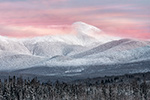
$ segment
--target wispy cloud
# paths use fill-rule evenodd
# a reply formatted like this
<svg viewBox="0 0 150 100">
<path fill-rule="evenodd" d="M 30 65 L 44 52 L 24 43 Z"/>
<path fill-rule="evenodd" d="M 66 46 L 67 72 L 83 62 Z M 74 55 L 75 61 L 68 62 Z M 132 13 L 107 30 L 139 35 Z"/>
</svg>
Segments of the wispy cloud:
<svg viewBox="0 0 150 100">
<path fill-rule="evenodd" d="M 64 34 L 69 33 L 71 32 L 71 28 L 67 25 L 63 25 L 59 26 L 58 25 L 56 26 L 52 25 L 51 27 L 51 25 L 47 27 L 43 28 L 39 27 L 27 26 L 18 26 L 12 25 L 14 26 L 10 25 L 2 25 L 1 27 L 0 25 L 0 29 L 1 35 L 5 36 L 16 37 L 20 38 L 29 37 L 39 36 L 48 35 L 53 35 L 57 33 L 60 34 Z"/>
<path fill-rule="evenodd" d="M 31 36 L 45 35 L 53 33 L 65 33 L 68 29 L 64 28 L 64 26 L 70 26 L 73 22 L 78 21 L 83 21 L 98 27 L 105 31 L 108 34 L 126 37 L 143 38 L 149 38 L 150 34 L 150 12 L 149 14 L 147 3 L 142 3 L 146 1 L 147 0 L 144 0 L 141 4 L 141 1 L 135 2 L 135 0 L 131 1 L 127 0 L 127 1 L 122 3 L 118 0 L 114 0 L 119 2 L 114 2 L 107 4 L 106 1 L 111 2 L 107 0 L 105 1 L 97 0 L 94 1 L 90 0 L 82 0 L 84 1 L 76 0 L 4 0 L 0 0 L 0 35 L 16 36 L 20 37 Z M 50 27 L 50 29 L 47 28 Z"/>
</svg>

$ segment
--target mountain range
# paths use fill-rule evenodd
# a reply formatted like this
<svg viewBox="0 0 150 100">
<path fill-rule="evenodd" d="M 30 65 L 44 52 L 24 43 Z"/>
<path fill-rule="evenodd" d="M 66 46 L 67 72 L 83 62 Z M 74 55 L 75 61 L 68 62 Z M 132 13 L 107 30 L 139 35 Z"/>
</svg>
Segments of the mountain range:
<svg viewBox="0 0 150 100">
<path fill-rule="evenodd" d="M 0 36 L 0 71 L 1 75 L 0 77 L 10 75 L 15 75 L 34 76 L 38 76 L 42 77 L 58 78 L 62 79 L 62 77 L 67 80 L 67 78 L 74 79 L 93 77 L 109 75 L 114 75 L 131 73 L 144 72 L 150 71 L 150 41 L 146 41 L 131 39 L 126 39 L 107 35 L 101 30 L 94 26 L 81 22 L 76 22 L 71 26 L 72 30 L 70 34 L 57 35 L 53 35 L 40 37 L 21 39 L 10 38 L 2 36 Z"/>
</svg>

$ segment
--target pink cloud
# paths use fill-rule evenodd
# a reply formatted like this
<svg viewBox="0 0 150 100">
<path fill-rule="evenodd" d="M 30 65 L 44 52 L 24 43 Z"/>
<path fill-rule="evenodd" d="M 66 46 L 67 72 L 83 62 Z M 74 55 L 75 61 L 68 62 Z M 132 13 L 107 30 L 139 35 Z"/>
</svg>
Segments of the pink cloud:
<svg viewBox="0 0 150 100">
<path fill-rule="evenodd" d="M 150 31 L 148 28 L 150 25 L 150 19 L 149 21 L 150 15 L 148 14 L 133 14 L 130 12 L 105 12 L 102 10 L 113 9 L 117 9 L 122 8 L 120 9 L 137 10 L 133 7 L 129 5 L 109 6 L 110 7 L 103 6 L 85 7 L 78 7 L 64 8 L 59 7 L 57 8 L 49 7 L 49 4 L 62 2 L 66 2 L 68 0 L 33 0 L 31 4 L 26 2 L 10 3 L 11 2 L 0 3 L 0 21 L 1 27 L 0 34 L 3 35 L 18 37 L 28 37 L 33 36 L 46 35 L 56 33 L 65 33 L 69 32 L 69 31 L 66 26 L 72 25 L 71 24 L 76 21 L 83 21 L 98 27 L 105 31 L 108 34 L 124 37 L 144 38 L 146 39 L 150 38 Z M 41 5 L 42 5 L 47 8 L 42 8 Z M 33 28 L 29 28 L 30 25 Z M 47 29 L 49 26 L 50 30 Z M 140 8 L 136 7 L 138 8 L 136 9 L 142 9 Z M 27 30 L 22 30 L 25 29 Z"/>
<path fill-rule="evenodd" d="M 148 28 L 147 29 L 145 25 L 135 25 L 137 24 L 133 25 L 127 24 L 128 25 L 116 26 L 109 27 L 103 30 L 108 34 L 115 36 L 123 37 L 130 38 L 145 39 L 150 39 L 150 30 Z"/>
<path fill-rule="evenodd" d="M 22 26 L 8 25 L 1 25 L 0 27 L 0 31 L 1 35 L 6 36 L 12 37 L 16 37 L 20 38 L 27 37 L 42 36 L 47 35 L 62 34 L 70 33 L 71 31 L 71 30 L 70 26 L 66 25 L 68 26 L 65 25 L 61 26 L 57 25 L 59 26 L 55 25 L 54 27 L 54 25 L 43 28 L 41 27 L 26 26 Z"/>
<path fill-rule="evenodd" d="M 34 0 L 30 1 L 30 2 L 38 4 L 42 4 L 47 5 L 59 3 L 61 2 L 62 3 L 70 0 Z"/>
</svg>

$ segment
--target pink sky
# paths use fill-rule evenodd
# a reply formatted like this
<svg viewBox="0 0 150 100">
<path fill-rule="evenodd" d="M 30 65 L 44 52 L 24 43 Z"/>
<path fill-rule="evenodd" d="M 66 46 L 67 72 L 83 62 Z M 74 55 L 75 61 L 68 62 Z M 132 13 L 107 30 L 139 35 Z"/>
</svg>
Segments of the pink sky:
<svg viewBox="0 0 150 100">
<path fill-rule="evenodd" d="M 115 36 L 124 37 L 143 39 L 150 39 L 150 12 L 148 11 L 150 3 L 150 1 L 148 0 L 121 0 L 123 1 L 117 0 L 113 0 L 113 2 L 109 0 L 54 0 L 5 0 L 0 0 L 0 35 L 12 37 L 22 38 L 25 37 L 31 37 L 47 35 L 56 34 L 62 34 L 69 33 L 71 24 L 77 21 L 82 21 L 89 24 L 93 25 L 99 28 L 105 32 L 107 34 Z"/>
</svg>

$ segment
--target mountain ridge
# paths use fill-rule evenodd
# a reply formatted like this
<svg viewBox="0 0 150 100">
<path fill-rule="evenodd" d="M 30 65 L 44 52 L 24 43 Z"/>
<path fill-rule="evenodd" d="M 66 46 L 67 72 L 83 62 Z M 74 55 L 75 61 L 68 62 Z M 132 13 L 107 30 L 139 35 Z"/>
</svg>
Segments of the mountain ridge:
<svg viewBox="0 0 150 100">
<path fill-rule="evenodd" d="M 141 71 L 145 70 L 150 71 L 148 65 L 150 61 L 150 41 L 145 41 L 133 39 L 116 38 L 109 36 L 105 35 L 103 31 L 93 26 L 83 23 L 79 22 L 72 25 L 74 29 L 73 33 L 66 35 L 60 35 L 39 37 L 24 39 L 17 39 L 0 36 L 0 71 L 4 70 L 7 71 L 16 71 L 15 74 L 19 74 L 19 70 L 24 70 L 29 71 L 28 74 L 34 74 L 32 68 L 35 68 L 39 66 L 44 66 L 42 67 L 46 69 L 36 71 L 39 75 L 43 75 L 44 71 L 49 70 L 46 75 L 50 75 L 55 76 L 58 72 L 60 76 L 63 75 L 73 76 L 73 75 L 78 77 L 83 76 L 90 76 L 90 75 L 94 76 L 101 75 L 97 73 L 99 72 L 108 75 L 108 72 L 113 74 L 115 74 L 117 70 L 121 70 L 122 72 L 124 68 L 126 73 L 133 71 L 137 72 L 136 67 Z M 107 42 L 102 40 L 106 39 Z M 132 69 L 127 69 L 130 68 Z"/>
</svg>

